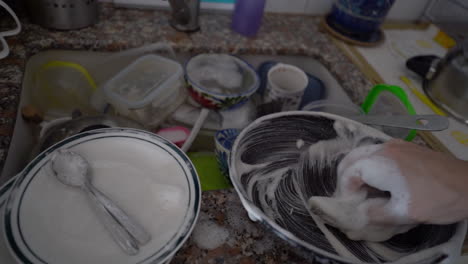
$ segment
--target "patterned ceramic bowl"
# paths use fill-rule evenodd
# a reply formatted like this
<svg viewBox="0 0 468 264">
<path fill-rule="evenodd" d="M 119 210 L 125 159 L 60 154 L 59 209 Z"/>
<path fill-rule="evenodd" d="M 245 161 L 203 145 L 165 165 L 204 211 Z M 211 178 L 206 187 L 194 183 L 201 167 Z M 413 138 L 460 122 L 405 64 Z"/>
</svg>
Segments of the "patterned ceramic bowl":
<svg viewBox="0 0 468 264">
<path fill-rule="evenodd" d="M 223 129 L 225 130 L 220 130 L 216 132 L 215 137 L 215 142 L 216 148 L 215 152 L 219 168 L 222 174 L 230 181 L 229 174 L 228 160 L 235 140 L 239 134 L 240 130 L 236 129 Z"/>
<path fill-rule="evenodd" d="M 258 88 L 260 83 L 258 75 L 251 65 L 239 58 L 231 55 L 223 54 L 200 54 L 191 58 L 185 66 L 185 75 L 190 95 L 196 101 L 206 108 L 217 110 L 225 110 L 234 108 L 239 106 L 246 102 L 251 95 L 255 93 Z"/>
<path fill-rule="evenodd" d="M 405 263 L 451 263 L 460 251 L 466 232 L 466 221 L 450 225 L 420 225 L 405 233 L 397 235 L 384 242 L 378 243 L 350 240 L 337 229 L 325 224 L 304 205 L 310 196 L 331 196 L 336 188 L 336 168 L 341 158 L 353 148 L 367 144 L 381 143 L 390 139 L 387 135 L 373 128 L 340 116 L 318 112 L 295 111 L 272 114 L 258 119 L 242 131 L 235 141 L 230 158 L 230 177 L 243 205 L 251 218 L 262 223 L 283 239 L 309 253 L 311 263 L 386 263 L 390 262 Z M 332 145 L 327 167 L 319 171 L 313 163 L 318 161 L 311 158 L 309 147 L 323 140 L 331 141 L 344 140 Z"/>
</svg>

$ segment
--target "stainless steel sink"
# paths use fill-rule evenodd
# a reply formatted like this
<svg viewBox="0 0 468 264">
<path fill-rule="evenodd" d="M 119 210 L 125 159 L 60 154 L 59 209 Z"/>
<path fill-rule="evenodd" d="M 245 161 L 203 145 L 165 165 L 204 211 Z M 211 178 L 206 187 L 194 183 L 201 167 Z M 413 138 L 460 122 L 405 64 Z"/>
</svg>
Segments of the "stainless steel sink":
<svg viewBox="0 0 468 264">
<path fill-rule="evenodd" d="M 106 60 L 113 53 L 78 51 L 52 50 L 39 53 L 31 57 L 28 61 L 26 66 L 20 103 L 20 107 L 31 103 L 31 89 L 33 89 L 33 75 L 42 64 L 52 60 L 72 61 L 80 64 L 89 70 L 94 69 L 91 73 L 98 85 L 102 84 L 139 56 L 123 56 L 109 64 L 103 66 L 102 62 Z M 266 61 L 276 61 L 295 65 L 301 68 L 305 71 L 321 79 L 326 88 L 326 92 L 325 99 L 353 104 L 338 82 L 322 64 L 312 58 L 301 56 L 252 55 L 244 55 L 240 56 L 255 67 Z M 33 132 L 30 128 L 22 119 L 19 111 L 9 152 L 4 168 L 0 177 L 0 184 L 4 182 L 19 172 L 26 164 L 30 153 L 34 144 Z M 212 151 L 214 147 L 212 138 L 208 135 L 204 140 L 200 139 L 194 146 L 197 150 L 205 150 Z M 191 54 L 177 54 L 175 59 L 184 64 L 191 56 Z"/>
</svg>

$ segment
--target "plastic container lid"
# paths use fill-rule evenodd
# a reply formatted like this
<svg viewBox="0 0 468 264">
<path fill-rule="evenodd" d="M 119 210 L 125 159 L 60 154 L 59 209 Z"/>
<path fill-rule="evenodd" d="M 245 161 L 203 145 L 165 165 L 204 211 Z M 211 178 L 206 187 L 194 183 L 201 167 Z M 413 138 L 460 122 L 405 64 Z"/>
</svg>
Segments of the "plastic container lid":
<svg viewBox="0 0 468 264">
<path fill-rule="evenodd" d="M 182 76 L 183 72 L 182 66 L 178 63 L 172 60 L 156 55 L 150 54 L 139 58 L 120 72 L 106 83 L 103 88 L 106 97 L 112 104 L 118 104 L 129 109 L 137 109 L 142 108 L 151 103 L 159 96 L 158 100 L 163 100 L 170 95 L 169 89 L 173 87 L 171 85 Z"/>
</svg>

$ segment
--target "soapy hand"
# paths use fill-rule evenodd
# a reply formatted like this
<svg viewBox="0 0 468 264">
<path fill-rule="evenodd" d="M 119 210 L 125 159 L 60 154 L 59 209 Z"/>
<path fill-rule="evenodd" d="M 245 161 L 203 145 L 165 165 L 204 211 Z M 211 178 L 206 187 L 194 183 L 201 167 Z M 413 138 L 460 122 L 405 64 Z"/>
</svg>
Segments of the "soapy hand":
<svg viewBox="0 0 468 264">
<path fill-rule="evenodd" d="M 421 223 L 434 224 L 447 224 L 456 222 L 468 217 L 468 207 L 465 202 L 468 198 L 468 162 L 409 143 L 399 140 L 392 140 L 384 144 L 364 146 L 356 148 L 346 155 L 337 167 L 337 185 L 334 194 L 330 197 L 313 196 L 309 198 L 308 205 L 311 213 L 317 215 L 326 223 L 338 228 L 352 240 L 385 241 L 397 234 L 405 232 Z"/>
<path fill-rule="evenodd" d="M 341 162 L 338 168 L 338 191 L 348 195 L 365 190 L 369 195 L 369 190 L 377 189 L 389 193 L 391 197 L 386 199 L 377 198 L 380 202 L 366 206 L 368 224 L 385 225 L 409 225 L 418 223 L 439 224 L 447 224 L 456 222 L 468 217 L 468 207 L 466 203 L 468 196 L 468 162 L 456 159 L 448 155 L 430 150 L 417 145 L 399 140 L 392 140 L 379 146 L 374 145 L 358 148 L 349 153 Z"/>
</svg>

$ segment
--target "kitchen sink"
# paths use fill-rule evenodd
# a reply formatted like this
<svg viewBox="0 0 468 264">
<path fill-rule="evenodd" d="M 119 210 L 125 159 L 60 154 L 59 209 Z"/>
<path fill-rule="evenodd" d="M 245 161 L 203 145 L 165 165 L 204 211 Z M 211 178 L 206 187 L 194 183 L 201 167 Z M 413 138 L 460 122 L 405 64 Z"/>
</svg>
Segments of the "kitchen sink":
<svg viewBox="0 0 468 264">
<path fill-rule="evenodd" d="M 31 103 L 31 91 L 33 88 L 33 77 L 35 72 L 45 63 L 52 60 L 69 61 L 80 64 L 89 70 L 93 76 L 98 86 L 104 83 L 127 65 L 138 57 L 134 55 L 121 56 L 117 59 L 113 59 L 112 63 L 102 64 L 114 53 L 104 52 L 74 51 L 57 50 L 49 50 L 37 54 L 31 57 L 27 62 L 23 81 L 20 108 Z M 352 105 L 351 101 L 339 83 L 323 65 L 310 57 L 300 56 L 255 55 L 248 54 L 239 56 L 248 62 L 256 68 L 263 62 L 268 61 L 276 61 L 294 65 L 313 75 L 322 80 L 326 88 L 325 100 L 326 99 Z M 0 178 L 0 184 L 6 181 L 16 174 L 20 172 L 30 159 L 30 155 L 35 143 L 34 133 L 29 125 L 22 118 L 19 110 L 6 162 Z M 198 144 L 197 150 L 201 150 L 212 151 L 214 147 L 212 138 L 211 140 L 200 141 L 206 143 L 203 148 L 199 146 L 205 143 Z M 174 58 L 183 64 L 193 55 L 190 54 L 176 54 Z"/>
</svg>

